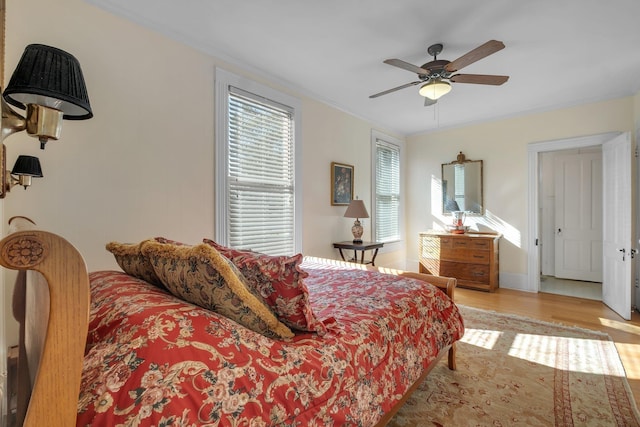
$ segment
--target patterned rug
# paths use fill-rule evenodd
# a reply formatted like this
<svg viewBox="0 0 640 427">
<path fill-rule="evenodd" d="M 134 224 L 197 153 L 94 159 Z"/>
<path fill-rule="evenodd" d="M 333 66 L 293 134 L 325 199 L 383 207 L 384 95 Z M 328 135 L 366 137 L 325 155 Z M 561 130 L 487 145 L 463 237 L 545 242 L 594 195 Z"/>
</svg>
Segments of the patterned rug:
<svg viewBox="0 0 640 427">
<path fill-rule="evenodd" d="M 457 359 L 457 371 L 451 371 L 446 367 L 446 356 L 414 393 L 388 426 L 576 426 L 640 426 L 640 415 L 631 394 L 625 374 L 614 344 L 606 334 L 461 306 L 467 332 L 458 346 Z"/>
</svg>

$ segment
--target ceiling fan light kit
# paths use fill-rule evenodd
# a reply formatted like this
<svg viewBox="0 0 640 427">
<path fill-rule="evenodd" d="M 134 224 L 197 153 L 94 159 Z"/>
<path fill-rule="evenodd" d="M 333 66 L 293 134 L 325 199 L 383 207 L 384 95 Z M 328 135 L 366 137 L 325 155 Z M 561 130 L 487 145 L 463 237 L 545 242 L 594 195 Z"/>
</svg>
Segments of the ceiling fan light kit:
<svg viewBox="0 0 640 427">
<path fill-rule="evenodd" d="M 440 80 L 435 80 L 422 85 L 419 90 L 419 94 L 424 97 L 428 98 L 432 100 L 436 100 L 443 96 L 451 91 L 451 86 L 448 82 Z"/>
<path fill-rule="evenodd" d="M 432 101 L 425 102 L 425 106 L 435 104 L 438 99 L 452 90 L 451 83 L 461 83 L 491 85 L 501 85 L 508 80 L 509 76 L 470 74 L 454 74 L 463 68 L 504 48 L 504 43 L 496 40 L 491 40 L 470 51 L 453 61 L 438 60 L 437 55 L 441 53 L 444 45 L 440 43 L 431 45 L 427 51 L 429 55 L 433 56 L 433 60 L 419 67 L 399 59 L 386 59 L 384 63 L 416 73 L 419 80 L 402 85 L 370 96 L 371 99 L 408 87 L 420 84 L 419 94 Z"/>
</svg>

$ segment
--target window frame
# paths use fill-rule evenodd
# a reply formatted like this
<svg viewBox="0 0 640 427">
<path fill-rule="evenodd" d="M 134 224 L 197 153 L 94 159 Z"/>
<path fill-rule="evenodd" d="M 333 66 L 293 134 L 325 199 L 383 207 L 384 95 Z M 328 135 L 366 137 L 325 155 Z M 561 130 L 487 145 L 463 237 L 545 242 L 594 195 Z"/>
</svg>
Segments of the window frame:
<svg viewBox="0 0 640 427">
<path fill-rule="evenodd" d="M 228 246 L 229 202 L 228 184 L 229 128 L 229 105 L 228 100 L 231 86 L 238 88 L 268 102 L 280 104 L 292 109 L 293 125 L 294 179 L 294 231 L 294 251 L 298 253 L 302 252 L 302 145 L 301 128 L 302 104 L 299 99 L 244 77 L 235 74 L 220 68 L 215 68 L 215 162 L 216 170 L 214 175 L 216 180 L 214 184 L 215 199 L 215 240 L 222 245 Z"/>
<path fill-rule="evenodd" d="M 405 161 L 404 157 L 405 153 L 405 142 L 399 139 L 372 129 L 371 136 L 371 232 L 372 240 L 375 240 L 376 232 L 376 225 L 378 214 L 376 211 L 376 188 L 377 166 L 377 145 L 378 141 L 388 145 L 392 145 L 397 147 L 399 152 L 399 181 L 400 187 L 399 196 L 400 200 L 399 211 L 399 239 L 394 241 L 384 242 L 383 252 L 390 252 L 404 250 L 405 234 L 405 196 L 403 168 Z"/>
</svg>

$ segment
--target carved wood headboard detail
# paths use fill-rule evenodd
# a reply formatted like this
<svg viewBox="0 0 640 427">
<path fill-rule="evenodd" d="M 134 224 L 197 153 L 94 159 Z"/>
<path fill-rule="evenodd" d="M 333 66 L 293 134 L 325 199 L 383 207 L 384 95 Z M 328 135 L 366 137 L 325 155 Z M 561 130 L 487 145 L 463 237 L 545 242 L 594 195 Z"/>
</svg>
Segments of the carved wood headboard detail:
<svg viewBox="0 0 640 427">
<path fill-rule="evenodd" d="M 31 426 L 66 426 L 75 425 L 82 367 L 89 317 L 89 283 L 86 265 L 81 255 L 68 241 L 57 235 L 45 231 L 35 230 L 31 221 L 23 217 L 15 217 L 10 220 L 11 233 L 0 242 L 0 264 L 4 267 L 20 271 L 14 293 L 14 313 L 20 324 L 20 336 L 18 368 L 18 425 Z"/>
</svg>

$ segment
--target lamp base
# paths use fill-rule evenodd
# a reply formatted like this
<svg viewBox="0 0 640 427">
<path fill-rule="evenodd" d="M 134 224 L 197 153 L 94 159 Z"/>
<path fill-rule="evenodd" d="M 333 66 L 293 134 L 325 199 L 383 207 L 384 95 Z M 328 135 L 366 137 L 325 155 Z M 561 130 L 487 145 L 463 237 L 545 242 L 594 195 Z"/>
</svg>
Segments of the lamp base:
<svg viewBox="0 0 640 427">
<path fill-rule="evenodd" d="M 351 230 L 354 238 L 352 243 L 362 243 L 362 239 L 361 239 L 363 232 L 363 228 L 358 218 L 354 221 L 354 225 L 353 225 Z"/>
<path fill-rule="evenodd" d="M 363 242 L 363 240 L 361 239 L 353 239 L 352 243 L 353 242 L 355 244 L 362 244 Z"/>
</svg>

